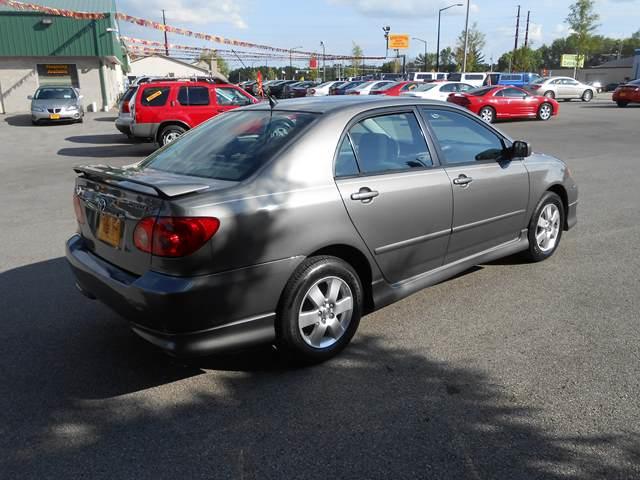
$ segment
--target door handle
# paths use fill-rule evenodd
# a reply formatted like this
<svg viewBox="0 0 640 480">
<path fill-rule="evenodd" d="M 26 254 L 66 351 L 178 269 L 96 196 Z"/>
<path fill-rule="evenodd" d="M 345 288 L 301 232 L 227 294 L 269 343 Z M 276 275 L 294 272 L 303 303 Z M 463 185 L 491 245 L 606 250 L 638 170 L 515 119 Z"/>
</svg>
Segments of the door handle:
<svg viewBox="0 0 640 480">
<path fill-rule="evenodd" d="M 359 192 L 351 194 L 350 198 L 353 200 L 359 200 L 365 203 L 369 203 L 375 197 L 379 196 L 379 192 L 371 189 L 367 187 L 362 187 Z"/>
<path fill-rule="evenodd" d="M 466 175 L 462 174 L 453 180 L 454 185 L 464 186 L 468 186 L 473 180 L 471 177 L 467 177 Z"/>
</svg>

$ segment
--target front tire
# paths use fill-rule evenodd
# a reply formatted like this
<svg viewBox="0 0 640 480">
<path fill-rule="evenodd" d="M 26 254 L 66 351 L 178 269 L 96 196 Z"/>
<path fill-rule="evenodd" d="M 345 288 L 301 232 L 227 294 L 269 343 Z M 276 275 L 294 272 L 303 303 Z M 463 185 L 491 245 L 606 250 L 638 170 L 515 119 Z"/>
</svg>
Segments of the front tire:
<svg viewBox="0 0 640 480">
<path fill-rule="evenodd" d="M 483 120 L 488 123 L 493 123 L 495 120 L 496 114 L 495 110 L 491 107 L 484 107 L 480 110 L 479 115 L 482 119 Z"/>
<path fill-rule="evenodd" d="M 330 256 L 320 256 L 307 259 L 297 268 L 285 288 L 279 305 L 276 326 L 278 343 L 294 360 L 309 364 L 323 362 L 333 357 L 346 347 L 357 330 L 363 309 L 363 291 L 360 279 L 354 269 L 341 259 Z"/>
<path fill-rule="evenodd" d="M 589 89 L 583 93 L 582 100 L 584 102 L 590 102 L 593 98 L 593 91 Z"/>
<path fill-rule="evenodd" d="M 565 218 L 564 206 L 560 198 L 557 194 L 548 191 L 544 194 L 535 210 L 529 223 L 528 232 L 529 247 L 525 254 L 530 261 L 535 262 L 542 261 L 552 256 L 559 244 L 561 239 Z"/>
<path fill-rule="evenodd" d="M 628 102 L 618 101 L 617 104 L 618 107 L 623 108 L 627 107 L 628 106 Z"/>
<path fill-rule="evenodd" d="M 546 103 L 542 103 L 538 109 L 537 116 L 538 119 L 543 121 L 547 121 L 548 120 L 552 117 L 553 113 L 553 109 L 550 103 L 544 102 Z"/>
<path fill-rule="evenodd" d="M 161 133 L 160 133 L 158 142 L 161 147 L 165 146 L 165 145 L 174 141 L 183 134 L 185 133 L 186 129 L 179 125 L 168 125 L 162 129 Z"/>
<path fill-rule="evenodd" d="M 555 99 L 555 93 L 552 91 L 548 91 L 544 93 L 544 96 L 551 99 Z"/>
</svg>

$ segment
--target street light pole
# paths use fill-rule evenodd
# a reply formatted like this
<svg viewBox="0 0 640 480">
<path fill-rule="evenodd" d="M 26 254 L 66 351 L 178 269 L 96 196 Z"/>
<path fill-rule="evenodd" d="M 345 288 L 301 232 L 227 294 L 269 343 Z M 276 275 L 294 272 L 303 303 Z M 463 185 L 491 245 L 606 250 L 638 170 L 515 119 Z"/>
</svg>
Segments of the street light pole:
<svg viewBox="0 0 640 480">
<path fill-rule="evenodd" d="M 293 76 L 294 78 L 292 63 L 292 51 L 299 48 L 302 48 L 302 46 L 298 46 L 290 48 L 289 52 L 290 54 L 290 66 L 291 80 L 294 80 Z"/>
<path fill-rule="evenodd" d="M 412 37 L 412 39 L 423 43 L 424 45 L 424 55 L 425 73 L 428 69 L 427 62 L 427 41 L 416 37 Z"/>
<path fill-rule="evenodd" d="M 322 46 L 323 52 L 323 78 L 322 76 L 323 83 L 326 82 L 326 54 L 325 45 L 323 41 L 321 41 L 320 44 Z"/>
<path fill-rule="evenodd" d="M 463 6 L 463 4 L 459 3 L 457 4 L 453 4 L 443 8 L 439 9 L 438 16 L 437 40 L 436 65 L 436 71 L 439 72 L 440 68 L 440 35 L 441 17 L 441 13 L 446 10 L 458 6 Z"/>
<path fill-rule="evenodd" d="M 466 16 L 465 25 L 464 51 L 463 64 L 462 73 L 466 72 L 467 63 L 467 59 L 468 37 L 468 30 L 469 16 L 470 0 L 467 0 Z"/>
</svg>

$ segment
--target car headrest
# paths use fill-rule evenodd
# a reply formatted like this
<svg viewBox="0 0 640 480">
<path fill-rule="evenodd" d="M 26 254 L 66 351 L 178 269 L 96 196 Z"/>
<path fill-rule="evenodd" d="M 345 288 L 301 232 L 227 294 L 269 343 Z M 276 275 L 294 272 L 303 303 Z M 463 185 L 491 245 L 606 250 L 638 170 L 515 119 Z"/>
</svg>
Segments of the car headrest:
<svg viewBox="0 0 640 480">
<path fill-rule="evenodd" d="M 358 143 L 358 157 L 362 164 L 363 171 L 377 171 L 386 169 L 382 165 L 396 162 L 398 154 L 398 145 L 396 141 L 385 134 L 381 133 L 365 133 L 360 136 Z"/>
</svg>

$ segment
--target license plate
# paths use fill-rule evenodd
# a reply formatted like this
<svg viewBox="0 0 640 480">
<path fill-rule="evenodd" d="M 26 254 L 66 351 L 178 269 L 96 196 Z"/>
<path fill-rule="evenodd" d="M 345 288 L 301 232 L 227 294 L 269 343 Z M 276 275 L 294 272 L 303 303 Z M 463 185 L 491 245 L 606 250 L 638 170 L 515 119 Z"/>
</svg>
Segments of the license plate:
<svg viewBox="0 0 640 480">
<path fill-rule="evenodd" d="M 625 97 L 626 95 L 626 93 L 625 92 L 621 92 L 619 96 L 621 97 Z"/>
<path fill-rule="evenodd" d="M 121 238 L 122 226 L 122 221 L 116 217 L 110 215 L 100 214 L 97 235 L 98 239 L 114 247 L 118 247 Z"/>
<path fill-rule="evenodd" d="M 52 120 L 56 120 L 60 119 L 60 114 L 50 114 L 49 117 Z"/>
</svg>

